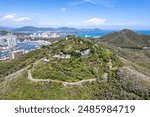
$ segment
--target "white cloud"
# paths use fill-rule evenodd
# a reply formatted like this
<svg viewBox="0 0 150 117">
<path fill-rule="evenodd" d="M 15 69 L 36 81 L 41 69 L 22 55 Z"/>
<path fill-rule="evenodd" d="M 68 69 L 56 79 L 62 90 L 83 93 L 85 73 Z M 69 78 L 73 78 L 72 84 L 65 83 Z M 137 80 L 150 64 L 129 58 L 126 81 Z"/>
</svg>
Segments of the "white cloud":
<svg viewBox="0 0 150 117">
<path fill-rule="evenodd" d="M 73 22 L 63 23 L 67 26 L 95 26 L 104 25 L 104 24 L 106 21 L 106 19 L 96 18 L 93 18 L 85 20 L 78 22 Z"/>
<path fill-rule="evenodd" d="M 92 18 L 84 21 L 86 23 L 84 24 L 91 25 L 100 25 L 105 23 L 106 21 L 106 19 L 96 18 Z"/>
<path fill-rule="evenodd" d="M 15 17 L 15 15 L 7 15 L 1 18 L 5 20 L 6 19 L 14 19 Z"/>
<path fill-rule="evenodd" d="M 27 21 L 31 21 L 31 18 L 27 17 L 21 17 L 17 16 L 14 14 L 8 14 L 10 15 L 6 15 L 0 18 L 1 21 L 9 21 L 20 22 Z"/>
<path fill-rule="evenodd" d="M 85 26 L 83 27 L 91 26 L 95 26 L 104 25 L 104 24 L 106 21 L 106 19 L 98 18 L 93 18 L 85 20 L 84 20 L 73 22 L 75 21 L 69 22 L 60 22 L 62 23 L 58 22 L 41 22 L 37 25 L 44 26 L 71 26 L 75 27 L 78 26 L 76 27 Z"/>
<path fill-rule="evenodd" d="M 64 8 L 59 9 L 63 12 L 64 12 L 68 9 L 64 7 Z"/>
</svg>

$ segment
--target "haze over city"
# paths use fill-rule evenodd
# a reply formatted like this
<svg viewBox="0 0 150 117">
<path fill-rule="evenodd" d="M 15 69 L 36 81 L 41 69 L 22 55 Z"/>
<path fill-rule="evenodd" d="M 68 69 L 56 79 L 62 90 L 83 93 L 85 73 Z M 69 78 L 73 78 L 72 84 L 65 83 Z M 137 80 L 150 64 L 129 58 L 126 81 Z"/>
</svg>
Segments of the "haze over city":
<svg viewBox="0 0 150 117">
<path fill-rule="evenodd" d="M 90 28 L 113 29 L 121 29 L 125 28 L 136 29 L 149 29 L 150 27 L 150 16 L 148 15 L 150 10 L 150 1 L 148 0 L 37 0 L 0 0 L 0 26 L 11 27 L 33 26 L 42 27 L 61 27 L 63 26 L 81 28 Z"/>
</svg>

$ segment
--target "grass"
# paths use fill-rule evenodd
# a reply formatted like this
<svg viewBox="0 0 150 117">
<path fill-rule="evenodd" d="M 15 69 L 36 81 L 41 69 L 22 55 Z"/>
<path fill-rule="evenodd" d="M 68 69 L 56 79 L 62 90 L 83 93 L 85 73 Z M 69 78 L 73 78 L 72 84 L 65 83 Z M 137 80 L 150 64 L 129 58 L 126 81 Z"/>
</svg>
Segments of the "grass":
<svg viewBox="0 0 150 117">
<path fill-rule="evenodd" d="M 90 100 L 121 99 L 150 99 L 150 91 L 149 84 L 144 81 L 137 81 L 131 78 L 137 76 L 131 76 L 125 73 L 125 80 L 123 77 L 119 78 L 117 74 L 117 70 L 122 64 L 116 55 L 117 54 L 123 57 L 126 57 L 128 63 L 130 61 L 137 71 L 144 70 L 142 73 L 145 73 L 146 68 L 148 73 L 149 69 L 149 52 L 147 49 L 146 51 L 130 50 L 125 49 L 119 50 L 111 46 L 106 45 L 101 43 L 97 44 L 89 40 L 78 38 L 72 37 L 67 40 L 63 40 L 54 44 L 54 45 L 44 47 L 40 50 L 34 51 L 27 54 L 18 59 L 11 61 L 4 62 L 0 62 L 0 71 L 1 77 L 7 76 L 9 74 L 15 72 L 20 69 L 30 64 L 30 69 L 32 69 L 32 74 L 34 78 L 39 79 L 52 79 L 70 82 L 74 82 L 79 81 L 85 79 L 89 79 L 97 77 L 99 78 L 103 76 L 104 72 L 109 74 L 109 79 L 104 81 L 105 80 L 100 79 L 97 81 L 90 83 L 83 84 L 82 86 L 77 86 L 63 87 L 61 83 L 40 82 L 36 83 L 31 81 L 27 79 L 27 73 L 22 74 L 22 75 L 15 79 L 5 81 L 0 79 L 0 99 L 13 100 L 33 99 L 36 100 L 44 100 L 48 99 L 53 100 L 59 100 L 70 99 L 79 100 L 77 99 L 84 100 L 82 99 Z M 63 59 L 53 58 L 52 56 L 59 53 L 59 52 L 63 52 L 67 54 L 72 54 L 72 59 Z M 84 56 L 77 56 L 76 52 L 88 49 L 89 47 L 91 50 L 91 54 Z M 50 58 L 50 62 L 46 63 L 40 60 L 37 64 L 33 65 L 34 62 L 45 57 Z M 110 68 L 110 64 L 112 64 L 112 69 Z"/>
<path fill-rule="evenodd" d="M 110 64 L 112 64 L 112 67 L 116 67 L 120 65 L 119 60 L 117 60 L 117 57 L 111 53 L 108 49 L 104 49 L 102 48 L 94 42 L 88 39 L 83 39 L 79 37 L 72 37 L 67 40 L 63 40 L 59 42 L 52 45 L 51 50 L 48 57 L 50 61 L 46 63 L 45 64 L 42 60 L 39 64 L 34 65 L 32 69 L 32 74 L 33 78 L 38 79 L 50 79 L 63 81 L 70 82 L 76 82 L 82 80 L 90 79 L 95 78 L 103 78 L 104 73 L 109 73 L 111 77 L 111 72 L 113 72 L 110 68 Z M 65 54 L 70 54 L 72 58 L 68 59 L 56 58 L 51 57 L 56 54 L 58 54 L 61 52 Z M 80 52 L 86 50 L 86 49 L 90 49 L 91 50 L 89 54 L 84 56 L 79 55 Z"/>
<path fill-rule="evenodd" d="M 84 84 L 82 87 L 76 86 L 65 88 L 60 84 L 56 83 L 34 83 L 28 80 L 27 77 L 27 73 L 24 73 L 24 74 L 16 79 L 9 81 L 5 84 L 3 83 L 5 82 L 0 83 L 0 99 L 9 100 L 25 100 L 23 99 L 30 100 L 48 100 L 46 99 L 53 100 L 90 100 L 96 100 L 101 99 L 99 100 L 112 99 L 145 99 L 143 98 L 138 96 L 133 93 L 127 92 L 127 91 L 122 89 L 115 80 L 107 82 L 100 81 L 89 83 Z"/>
</svg>

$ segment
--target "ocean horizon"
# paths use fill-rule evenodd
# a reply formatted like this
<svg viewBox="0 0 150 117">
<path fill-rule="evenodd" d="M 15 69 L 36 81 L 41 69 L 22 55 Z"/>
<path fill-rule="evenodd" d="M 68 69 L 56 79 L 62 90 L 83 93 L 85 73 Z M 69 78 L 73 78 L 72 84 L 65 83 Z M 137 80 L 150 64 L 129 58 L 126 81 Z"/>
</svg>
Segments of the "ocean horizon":
<svg viewBox="0 0 150 117">
<path fill-rule="evenodd" d="M 106 35 L 114 32 L 118 32 L 120 30 L 103 30 L 99 31 L 84 31 L 78 32 L 74 34 L 75 36 L 88 37 L 92 37 L 92 38 Z M 150 35 L 150 30 L 132 30 L 135 31 L 137 33 L 141 34 Z"/>
</svg>

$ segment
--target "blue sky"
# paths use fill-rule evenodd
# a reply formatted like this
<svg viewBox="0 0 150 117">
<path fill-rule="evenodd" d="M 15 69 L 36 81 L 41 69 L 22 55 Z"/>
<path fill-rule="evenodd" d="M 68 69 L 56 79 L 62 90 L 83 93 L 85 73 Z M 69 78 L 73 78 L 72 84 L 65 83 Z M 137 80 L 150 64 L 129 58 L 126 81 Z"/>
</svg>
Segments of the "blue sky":
<svg viewBox="0 0 150 117">
<path fill-rule="evenodd" d="M 15 27 L 27 26 L 48 27 L 59 27 L 64 26 L 80 28 L 92 28 L 113 29 L 121 29 L 125 28 L 136 29 L 150 29 L 150 17 L 149 13 L 150 9 L 150 0 L 0 0 L 0 26 Z"/>
</svg>

